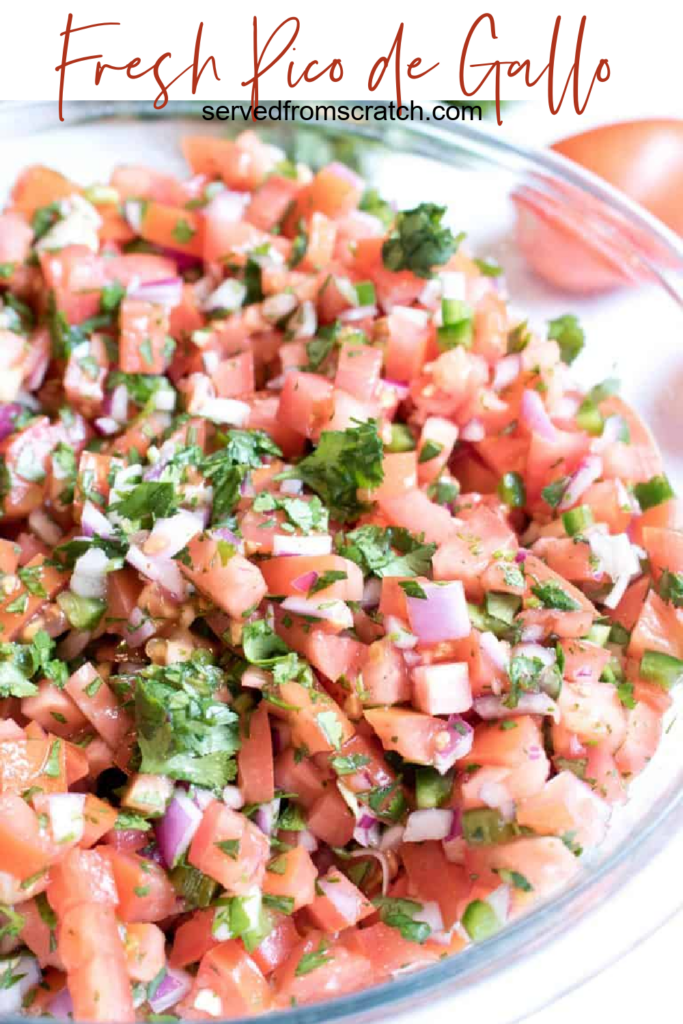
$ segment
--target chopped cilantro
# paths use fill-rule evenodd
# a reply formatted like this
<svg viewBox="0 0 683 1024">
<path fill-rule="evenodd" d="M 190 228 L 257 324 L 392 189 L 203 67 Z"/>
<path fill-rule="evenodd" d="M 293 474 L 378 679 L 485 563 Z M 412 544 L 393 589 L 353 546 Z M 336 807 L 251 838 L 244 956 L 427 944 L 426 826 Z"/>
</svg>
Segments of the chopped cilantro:
<svg viewBox="0 0 683 1024">
<path fill-rule="evenodd" d="M 408 576 L 427 575 L 431 568 L 431 561 L 437 545 L 424 543 L 422 536 L 416 537 L 404 528 L 366 525 L 348 533 L 338 546 L 339 553 L 355 562 L 363 569 L 364 575 L 369 573 L 379 577 L 390 576 Z"/>
<path fill-rule="evenodd" d="M 358 497 L 358 489 L 371 489 L 380 485 L 383 479 L 382 455 L 383 447 L 374 420 L 340 431 L 323 431 L 316 449 L 296 466 L 292 473 L 301 479 L 323 499 L 333 517 L 342 522 L 357 518 L 369 505 Z"/>
<path fill-rule="evenodd" d="M 408 270 L 420 278 L 428 279 L 432 277 L 434 266 L 443 266 L 456 251 L 464 235 L 454 236 L 450 229 L 442 225 L 442 220 L 447 208 L 430 203 L 424 203 L 417 207 L 397 214 L 393 230 L 384 243 L 382 249 L 383 264 L 388 270 L 396 272 Z"/>
<path fill-rule="evenodd" d="M 557 341 L 562 361 L 567 364 L 571 364 L 577 357 L 583 349 L 585 341 L 585 333 L 578 320 L 574 314 L 566 314 L 549 321 L 548 328 L 548 339 Z"/>
</svg>

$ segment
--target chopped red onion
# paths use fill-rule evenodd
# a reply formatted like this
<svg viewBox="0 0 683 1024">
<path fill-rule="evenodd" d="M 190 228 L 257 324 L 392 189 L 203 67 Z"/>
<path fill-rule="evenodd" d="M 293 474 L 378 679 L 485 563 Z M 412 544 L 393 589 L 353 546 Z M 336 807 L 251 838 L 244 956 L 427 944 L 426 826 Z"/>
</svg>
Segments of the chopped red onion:
<svg viewBox="0 0 683 1024">
<path fill-rule="evenodd" d="M 265 834 L 270 836 L 274 830 L 278 817 L 280 809 L 280 798 L 277 798 L 265 804 L 260 805 L 256 811 L 253 818 L 254 822 L 261 830 Z"/>
<path fill-rule="evenodd" d="M 380 831 L 379 820 L 373 815 L 364 810 L 362 810 L 358 818 L 354 829 L 353 836 L 356 842 L 363 847 L 378 847 L 380 839 Z"/>
<path fill-rule="evenodd" d="M 209 397 L 203 400 L 200 407 L 194 410 L 197 415 L 219 425 L 224 424 L 237 427 L 242 427 L 247 423 L 251 410 L 248 404 L 237 399 Z"/>
<path fill-rule="evenodd" d="M 50 1002 L 48 1006 L 48 1010 L 51 1016 L 59 1020 L 64 1020 L 73 1015 L 73 1001 L 66 984 L 61 990 Z"/>
<path fill-rule="evenodd" d="M 384 619 L 385 634 L 399 650 L 408 651 L 415 647 L 418 642 L 418 637 L 408 631 L 405 623 L 400 619 L 394 616 L 387 615 Z"/>
<path fill-rule="evenodd" d="M 114 419 L 110 417 L 99 417 L 94 420 L 94 426 L 99 434 L 105 437 L 110 437 L 118 433 L 122 426 Z"/>
<path fill-rule="evenodd" d="M 486 806 L 492 809 L 499 810 L 502 816 L 506 821 L 510 821 L 514 816 L 515 806 L 508 789 L 503 782 L 497 782 L 492 781 L 482 783 L 479 789 L 479 797 Z"/>
<path fill-rule="evenodd" d="M 382 885 L 381 889 L 382 895 L 386 895 L 388 891 L 390 880 L 390 870 L 387 858 L 383 850 L 373 848 L 369 848 L 365 850 L 357 850 L 352 852 L 348 855 L 350 859 L 356 859 L 372 857 L 377 860 L 380 866 L 382 874 Z"/>
<path fill-rule="evenodd" d="M 204 524 L 203 518 L 195 512 L 184 509 L 180 509 L 174 516 L 157 519 L 144 547 L 154 551 L 154 555 L 159 554 L 167 558 L 174 556 L 185 547 L 190 540 L 202 531 Z"/>
<path fill-rule="evenodd" d="M 303 340 L 311 338 L 315 335 L 317 328 L 317 315 L 315 306 L 311 301 L 307 300 L 300 304 L 300 306 L 287 322 L 287 330 L 293 340 Z"/>
<path fill-rule="evenodd" d="M 240 192 L 224 189 L 217 193 L 204 208 L 204 216 L 209 219 L 214 218 L 226 223 L 236 223 L 243 219 L 245 210 L 251 198 L 249 192 Z"/>
<path fill-rule="evenodd" d="M 471 627 L 463 586 L 459 580 L 442 584 L 432 583 L 420 584 L 426 598 L 407 597 L 406 601 L 411 628 L 423 643 L 436 643 L 449 640 L 460 639 L 470 635 Z"/>
<path fill-rule="evenodd" d="M 516 706 L 512 708 L 508 707 L 504 702 L 506 698 L 494 696 L 486 696 L 475 699 L 473 707 L 476 713 L 483 719 L 487 720 L 502 719 L 519 715 L 535 714 L 553 717 L 555 720 L 559 720 L 559 710 L 555 701 L 543 693 L 524 693 L 519 696 Z"/>
<path fill-rule="evenodd" d="M 150 1007 L 155 1014 L 161 1014 L 173 1007 L 185 997 L 192 988 L 193 980 L 190 974 L 184 970 L 168 967 L 164 976 L 153 995 L 148 999 Z"/>
<path fill-rule="evenodd" d="M 223 801 L 227 806 L 233 810 L 239 810 L 243 807 L 245 802 L 242 794 L 239 788 L 234 785 L 228 785 L 223 788 L 222 795 Z"/>
<path fill-rule="evenodd" d="M 127 423 L 128 415 L 128 406 L 129 400 L 128 391 L 126 385 L 120 383 L 111 393 L 108 404 L 108 409 L 105 404 L 107 415 L 121 424 Z"/>
<path fill-rule="evenodd" d="M 469 754 L 472 748 L 474 733 L 473 727 L 459 715 L 451 715 L 445 725 L 444 731 L 450 737 L 448 742 L 440 747 L 434 758 L 434 765 L 440 774 L 444 774 L 452 767 L 455 762 Z"/>
<path fill-rule="evenodd" d="M 617 442 L 622 440 L 629 435 L 629 429 L 627 424 L 623 417 L 617 414 L 613 414 L 605 419 L 602 433 L 599 437 L 594 439 L 593 446 L 596 451 L 602 451 Z"/>
<path fill-rule="evenodd" d="M 488 632 L 483 632 L 480 637 L 480 644 L 482 649 L 496 667 L 500 670 L 504 672 L 508 670 L 510 658 L 510 648 L 508 643 L 499 639 L 492 633 Z"/>
<path fill-rule="evenodd" d="M 403 841 L 407 843 L 446 839 L 452 828 L 454 811 L 450 809 L 430 808 L 411 812 L 408 816 Z"/>
<path fill-rule="evenodd" d="M 22 411 L 22 406 L 18 403 L 5 403 L 0 405 L 0 440 L 3 440 L 14 432 L 14 425 L 17 418 Z"/>
<path fill-rule="evenodd" d="M 128 287 L 127 294 L 128 298 L 144 301 L 170 309 L 176 307 L 181 304 L 183 291 L 183 280 L 179 277 L 157 280 L 133 285 Z"/>
<path fill-rule="evenodd" d="M 196 786 L 192 786 L 192 798 L 195 804 L 203 811 L 214 801 L 215 797 L 211 790 Z"/>
<path fill-rule="evenodd" d="M 477 442 L 483 440 L 485 436 L 485 429 L 481 420 L 474 418 L 464 425 L 460 433 L 461 439 L 469 442 Z"/>
<path fill-rule="evenodd" d="M 362 607 L 367 608 L 374 608 L 379 605 L 381 596 L 381 580 L 376 577 L 370 577 L 365 581 L 361 603 Z"/>
<path fill-rule="evenodd" d="M 297 845 L 303 846 L 310 854 L 318 850 L 318 841 L 311 831 L 307 829 L 303 829 L 296 834 Z"/>
<path fill-rule="evenodd" d="M 401 825 L 393 825 L 385 829 L 380 840 L 380 849 L 383 851 L 397 850 L 403 841 L 403 836 L 405 831 L 405 827 Z"/>
<path fill-rule="evenodd" d="M 71 843 L 78 843 L 83 835 L 85 823 L 84 807 L 85 803 L 85 795 L 77 793 L 60 793 L 47 796 L 48 806 L 48 812 L 53 839 L 58 844 Z"/>
<path fill-rule="evenodd" d="M 557 439 L 557 431 L 547 412 L 540 394 L 536 391 L 531 389 L 525 389 L 522 398 L 520 412 L 522 421 L 529 430 L 546 440 L 552 442 Z"/>
<path fill-rule="evenodd" d="M 281 480 L 280 489 L 281 493 L 291 495 L 300 495 L 303 491 L 303 481 L 295 478 Z"/>
<path fill-rule="evenodd" d="M 293 588 L 306 594 L 316 582 L 319 576 L 318 572 L 312 570 L 303 574 L 292 581 Z"/>
<path fill-rule="evenodd" d="M 21 1013 L 23 1000 L 27 993 L 41 981 L 41 971 L 35 957 L 27 955 L 15 955 L 3 961 L 3 986 L 0 990 L 0 1015 L 4 1016 L 10 1014 Z M 10 982 L 14 978 L 18 979 L 6 987 L 8 978 Z"/>
<path fill-rule="evenodd" d="M 36 508 L 30 514 L 28 518 L 28 524 L 30 528 L 36 536 L 47 544 L 53 547 L 59 543 L 63 535 L 63 531 L 50 517 L 43 508 Z"/>
<path fill-rule="evenodd" d="M 439 273 L 438 278 L 441 284 L 443 298 L 465 301 L 467 297 L 467 279 L 465 275 L 462 271 L 443 271 Z"/>
<path fill-rule="evenodd" d="M 394 391 L 398 400 L 400 401 L 404 401 L 408 398 L 410 391 L 409 386 L 400 382 L 389 380 L 383 380 L 380 383 L 386 387 Z"/>
<path fill-rule="evenodd" d="M 100 548 L 91 547 L 76 560 L 70 583 L 71 590 L 78 596 L 84 598 L 105 598 L 107 591 L 107 582 L 106 575 L 110 557 Z"/>
<path fill-rule="evenodd" d="M 202 308 L 205 312 L 219 309 L 234 312 L 241 308 L 246 296 L 246 286 L 240 281 L 234 278 L 227 278 L 202 302 Z"/>
<path fill-rule="evenodd" d="M 87 499 L 84 504 L 81 519 L 81 529 L 84 536 L 89 537 L 98 536 L 104 539 L 111 539 L 115 534 L 115 529 L 113 525 L 101 511 L 97 507 L 93 502 Z"/>
<path fill-rule="evenodd" d="M 537 643 L 529 642 L 523 642 L 516 645 L 513 649 L 512 653 L 514 657 L 521 656 L 528 658 L 534 658 L 540 660 L 546 666 L 551 666 L 555 664 L 557 659 L 556 652 L 552 649 Z"/>
<path fill-rule="evenodd" d="M 422 904 L 421 909 L 411 916 L 413 920 L 422 922 L 427 924 L 431 928 L 432 937 L 436 934 L 442 933 L 444 929 L 444 924 L 440 908 L 438 903 L 434 901 L 427 901 Z"/>
<path fill-rule="evenodd" d="M 595 455 L 588 455 L 581 463 L 578 469 L 571 477 L 558 506 L 560 512 L 571 508 L 579 503 L 585 491 L 602 476 L 603 468 L 602 459 Z"/>
<path fill-rule="evenodd" d="M 291 292 L 284 292 L 267 297 L 262 304 L 261 311 L 265 319 L 272 323 L 276 323 L 291 315 L 298 308 L 298 298 Z"/>
<path fill-rule="evenodd" d="M 368 305 L 366 306 L 359 306 L 345 310 L 340 313 L 338 319 L 342 322 L 347 323 L 356 322 L 368 318 L 375 318 L 378 314 L 378 309 L 376 305 Z"/>
<path fill-rule="evenodd" d="M 332 550 L 332 539 L 330 535 L 324 534 L 311 534 L 304 536 L 299 536 L 291 534 L 275 534 L 273 538 L 273 554 L 277 556 L 284 555 L 302 555 L 317 556 L 330 554 Z"/>
<path fill-rule="evenodd" d="M 137 648 L 141 646 L 156 633 L 156 627 L 153 621 L 146 617 L 140 608 L 137 605 L 131 612 L 128 623 L 124 631 L 125 642 L 129 648 Z"/>
<path fill-rule="evenodd" d="M 517 354 L 512 354 L 504 357 L 497 363 L 495 368 L 492 386 L 495 391 L 500 391 L 505 389 L 517 379 L 521 371 L 521 357 Z"/>
<path fill-rule="evenodd" d="M 510 886 L 506 884 L 500 886 L 486 897 L 486 900 L 494 911 L 501 925 L 504 925 L 508 919 L 510 910 L 511 894 Z"/>
<path fill-rule="evenodd" d="M 179 600 L 185 599 L 187 593 L 187 585 L 176 562 L 170 557 L 164 554 L 151 556 L 146 555 L 138 545 L 131 544 L 126 555 L 126 561 L 147 578 L 157 583 L 173 597 Z"/>
<path fill-rule="evenodd" d="M 245 688 L 261 690 L 270 683 L 272 682 L 272 674 L 262 669 L 255 666 L 249 666 L 242 675 L 241 680 L 241 686 Z"/>
<path fill-rule="evenodd" d="M 281 605 L 282 610 L 334 623 L 339 629 L 350 629 L 353 625 L 353 616 L 350 609 L 343 601 L 334 599 L 312 600 L 306 598 L 288 597 Z"/>
<path fill-rule="evenodd" d="M 177 789 L 163 817 L 156 823 L 155 832 L 158 846 L 166 867 L 170 869 L 176 866 L 188 848 L 202 820 L 202 812 L 193 801 L 184 793 Z"/>
</svg>

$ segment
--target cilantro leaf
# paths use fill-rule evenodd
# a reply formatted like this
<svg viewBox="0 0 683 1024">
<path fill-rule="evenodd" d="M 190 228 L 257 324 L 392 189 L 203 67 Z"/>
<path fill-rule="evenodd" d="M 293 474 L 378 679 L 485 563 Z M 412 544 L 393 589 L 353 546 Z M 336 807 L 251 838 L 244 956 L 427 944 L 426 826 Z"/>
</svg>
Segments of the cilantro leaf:
<svg viewBox="0 0 683 1024">
<path fill-rule="evenodd" d="M 202 659 L 195 657 L 189 661 L 166 666 L 151 665 L 138 674 L 135 695 L 135 715 L 142 760 L 140 772 L 163 775 L 213 789 L 220 789 L 236 775 L 234 755 L 239 746 L 238 716 L 213 695 L 226 678 L 222 670 Z"/>
<path fill-rule="evenodd" d="M 326 941 L 322 938 L 316 950 L 302 955 L 295 969 L 295 976 L 300 977 L 308 974 L 327 963 L 332 959 L 331 955 L 326 952 L 328 947 Z"/>
<path fill-rule="evenodd" d="M 232 512 L 239 499 L 241 484 L 249 468 L 257 468 L 261 466 L 265 456 L 279 457 L 282 452 L 265 432 L 257 430 L 230 430 L 223 436 L 224 446 L 201 462 L 200 469 L 213 488 L 213 502 L 212 525 L 225 520 Z"/>
<path fill-rule="evenodd" d="M 456 251 L 464 235 L 454 236 L 449 228 L 442 226 L 442 219 L 447 209 L 431 203 L 424 203 L 415 208 L 397 214 L 393 230 L 384 243 L 382 249 L 383 264 L 388 270 L 396 272 L 408 270 L 421 278 L 428 279 L 433 276 L 433 267 L 444 265 Z"/>
<path fill-rule="evenodd" d="M 423 910 L 423 905 L 413 900 L 400 898 L 386 897 L 376 897 L 373 901 L 373 905 L 378 908 L 380 919 L 383 923 L 398 930 L 404 939 L 411 942 L 422 944 L 431 936 L 431 929 L 428 923 L 415 920 L 415 916 Z"/>
<path fill-rule="evenodd" d="M 362 568 L 364 575 L 371 574 L 379 577 L 390 576 L 417 576 L 427 575 L 431 568 L 431 561 L 437 545 L 424 543 L 422 536 L 416 537 L 403 527 L 382 527 L 370 525 L 360 527 L 346 535 L 342 543 L 338 544 L 339 553 L 355 562 Z"/>
<path fill-rule="evenodd" d="M 363 194 L 359 203 L 359 209 L 372 215 L 378 218 L 386 228 L 389 228 L 393 222 L 395 217 L 395 213 L 390 203 L 382 198 L 377 190 L 373 188 L 369 188 Z"/>
<path fill-rule="evenodd" d="M 145 526 L 149 526 L 157 519 L 167 517 L 173 514 L 178 508 L 178 495 L 173 483 L 157 481 L 141 481 L 119 500 L 111 505 L 110 509 L 128 521 Z"/>
<path fill-rule="evenodd" d="M 552 580 L 549 580 L 532 587 L 532 593 L 540 600 L 544 607 L 568 612 L 575 611 L 580 609 L 580 604 L 573 598 L 556 582 Z"/>
<path fill-rule="evenodd" d="M 261 666 L 270 666 L 277 660 L 290 654 L 290 650 L 286 643 L 279 637 L 265 620 L 258 620 L 244 625 L 242 636 L 242 643 L 245 657 L 250 664 Z"/>
<path fill-rule="evenodd" d="M 585 333 L 580 324 L 577 317 L 573 314 L 566 314 L 549 321 L 548 328 L 548 339 L 557 341 L 562 361 L 569 365 L 576 359 L 584 347 L 585 339 Z"/>
<path fill-rule="evenodd" d="M 340 431 L 322 431 L 317 448 L 297 465 L 292 473 L 301 479 L 320 496 L 329 509 L 333 517 L 343 522 L 356 518 L 369 507 L 367 502 L 359 499 L 358 489 L 371 489 L 380 485 L 383 479 L 383 447 L 374 420 Z"/>
<path fill-rule="evenodd" d="M 683 573 L 672 572 L 666 568 L 662 573 L 659 583 L 659 595 L 663 600 L 677 608 L 683 607 Z"/>
</svg>

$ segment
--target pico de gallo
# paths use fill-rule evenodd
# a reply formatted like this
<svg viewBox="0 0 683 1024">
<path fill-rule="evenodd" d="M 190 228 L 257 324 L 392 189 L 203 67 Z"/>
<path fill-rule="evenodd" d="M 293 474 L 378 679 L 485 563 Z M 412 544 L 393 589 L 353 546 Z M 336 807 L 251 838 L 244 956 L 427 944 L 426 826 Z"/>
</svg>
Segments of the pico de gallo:
<svg viewBox="0 0 683 1024">
<path fill-rule="evenodd" d="M 532 326 L 508 305 L 502 267 L 472 254 L 436 204 L 399 211 L 340 162 L 313 173 L 249 131 L 233 140 L 193 136 L 182 143 L 191 174 L 183 180 L 147 166 L 117 166 L 108 183 L 83 186 L 42 165 L 22 171 L 0 221 L 0 1010 L 97 1022 L 227 1018 L 257 1014 L 345 994 L 437 962 L 487 938 L 574 879 L 659 744 L 672 686 L 683 673 L 683 507 L 672 491 L 653 437 L 610 379 L 583 393 L 570 369 L 586 340 L 574 314 Z"/>
</svg>

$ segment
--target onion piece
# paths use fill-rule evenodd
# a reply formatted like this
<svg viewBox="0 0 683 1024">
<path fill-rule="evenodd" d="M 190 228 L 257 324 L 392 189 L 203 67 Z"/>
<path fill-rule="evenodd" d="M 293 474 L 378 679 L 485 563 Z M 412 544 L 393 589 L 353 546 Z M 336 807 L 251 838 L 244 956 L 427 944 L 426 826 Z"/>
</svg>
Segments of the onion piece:
<svg viewBox="0 0 683 1024">
<path fill-rule="evenodd" d="M 155 1014 L 161 1014 L 174 1006 L 186 996 L 192 988 L 193 980 L 191 976 L 187 971 L 176 968 L 168 967 L 165 974 L 153 995 L 148 999 L 150 1007 Z"/>
<path fill-rule="evenodd" d="M 631 580 L 642 572 L 637 550 L 631 543 L 626 533 L 611 535 L 602 532 L 598 529 L 591 529 L 588 534 L 588 540 L 593 554 L 598 558 L 601 569 L 613 580 L 615 585 L 608 595 L 603 600 L 603 604 L 609 608 L 616 608 Z"/>
<path fill-rule="evenodd" d="M 442 584 L 432 583 L 420 584 L 426 597 L 422 598 L 407 596 L 406 602 L 411 629 L 423 643 L 433 643 L 464 638 L 470 635 L 471 627 L 463 585 L 459 580 Z"/>
<path fill-rule="evenodd" d="M 404 622 L 398 617 L 387 615 L 384 619 L 385 634 L 399 650 L 410 650 L 416 646 L 418 642 L 418 637 L 409 632 Z"/>
<path fill-rule="evenodd" d="M 417 810 L 410 813 L 407 818 L 403 841 L 407 843 L 446 839 L 450 832 L 453 822 L 454 810 L 448 809 L 428 808 L 430 809 Z"/>
<path fill-rule="evenodd" d="M 202 302 L 202 309 L 206 312 L 220 309 L 233 313 L 242 307 L 247 291 L 246 286 L 239 280 L 232 278 L 227 278 Z"/>
<path fill-rule="evenodd" d="M 350 629 L 353 625 L 353 616 L 348 606 L 342 600 L 332 599 L 318 601 L 305 598 L 289 597 L 280 605 L 283 610 L 333 623 L 340 629 Z"/>
<path fill-rule="evenodd" d="M 30 514 L 28 518 L 28 524 L 31 530 L 43 541 L 47 544 L 53 547 L 57 545 L 61 539 L 63 535 L 61 528 L 54 522 L 43 508 L 36 508 Z"/>
<path fill-rule="evenodd" d="M 519 695 L 516 706 L 511 708 L 504 703 L 505 697 L 486 696 L 475 699 L 473 706 L 475 711 L 482 719 L 487 720 L 503 719 L 519 715 L 537 714 L 552 717 L 559 722 L 560 714 L 557 703 L 544 693 L 524 693 Z"/>
<path fill-rule="evenodd" d="M 128 287 L 127 292 L 127 298 L 144 301 L 170 309 L 181 305 L 183 293 L 183 279 L 178 277 L 159 280 L 137 283 Z"/>
<path fill-rule="evenodd" d="M 157 583 L 173 597 L 182 601 L 187 595 L 187 585 L 177 564 L 173 559 L 165 555 L 148 556 L 138 545 L 131 544 L 126 555 L 126 561 L 147 578 Z"/>
<path fill-rule="evenodd" d="M 332 539 L 330 535 L 324 534 L 311 534 L 304 536 L 299 536 L 291 534 L 275 534 L 273 538 L 273 555 L 307 555 L 311 556 L 328 555 L 332 552 Z"/>
<path fill-rule="evenodd" d="M 14 425 L 17 418 L 22 413 L 22 407 L 19 403 L 13 402 L 0 405 L 0 440 L 3 440 L 14 432 Z"/>
<path fill-rule="evenodd" d="M 560 512 L 571 508 L 579 503 L 586 490 L 601 477 L 603 470 L 602 459 L 596 455 L 588 455 L 581 463 L 579 467 L 570 479 L 565 489 L 558 507 Z"/>
<path fill-rule="evenodd" d="M 451 715 L 445 725 L 443 736 L 447 741 L 442 744 L 434 757 L 434 765 L 440 774 L 445 774 L 453 765 L 458 760 L 469 754 L 472 748 L 474 733 L 473 727 L 459 715 Z"/>
<path fill-rule="evenodd" d="M 126 643 L 129 648 L 137 648 L 141 646 L 156 633 L 157 629 L 153 621 L 146 617 L 140 608 L 137 605 L 132 611 L 129 617 L 128 623 L 124 629 Z"/>
<path fill-rule="evenodd" d="M 557 440 L 557 430 L 547 412 L 540 394 L 536 390 L 526 389 L 523 393 L 520 409 L 521 420 L 531 432 L 537 434 L 544 439 L 551 442 Z"/>
<path fill-rule="evenodd" d="M 91 547 L 76 560 L 70 583 L 71 590 L 79 597 L 91 599 L 96 598 L 101 599 L 106 597 L 107 589 L 106 573 L 109 562 L 109 556 L 100 548 Z"/>
<path fill-rule="evenodd" d="M 511 354 L 502 358 L 496 365 L 492 384 L 493 390 L 498 391 L 504 390 L 518 378 L 521 371 L 521 357 L 517 354 Z"/>
<path fill-rule="evenodd" d="M 390 870 L 388 861 L 385 854 L 381 849 L 371 849 L 351 851 L 348 855 L 350 859 L 355 859 L 372 857 L 379 863 L 382 873 L 382 887 L 381 889 L 382 895 L 386 895 L 388 891 L 390 880 Z"/>
<path fill-rule="evenodd" d="M 193 413 L 216 424 L 225 424 L 242 428 L 247 422 L 250 414 L 250 406 L 246 403 L 235 399 L 227 398 L 207 397 Z"/>
<path fill-rule="evenodd" d="M 260 805 L 256 811 L 253 818 L 254 822 L 265 835 L 269 836 L 273 833 L 279 815 L 281 802 L 280 798 L 276 798 L 265 804 Z"/>
<path fill-rule="evenodd" d="M 161 554 L 167 558 L 175 555 L 185 547 L 189 541 L 202 531 L 204 526 L 203 517 L 185 509 L 181 509 L 172 516 L 158 519 L 143 546 L 144 552 L 152 555 Z"/>
<path fill-rule="evenodd" d="M 7 1015 L 21 1012 L 24 996 L 41 981 L 42 974 L 35 957 L 27 955 L 21 955 L 4 958 L 2 962 L 3 972 L 3 977 L 8 979 L 17 978 L 14 983 L 0 989 L 0 1015 Z"/>
<path fill-rule="evenodd" d="M 155 829 L 156 840 L 165 865 L 169 869 L 174 868 L 187 850 L 202 820 L 203 814 L 193 800 L 180 790 L 176 790 L 164 815 L 156 824 Z"/>
<path fill-rule="evenodd" d="M 485 429 L 481 420 L 474 418 L 464 425 L 460 433 L 461 440 L 472 442 L 477 442 L 485 439 Z"/>
<path fill-rule="evenodd" d="M 51 831 L 54 841 L 59 844 L 70 842 L 78 843 L 83 835 L 85 823 L 84 807 L 85 803 L 85 795 L 77 793 L 61 793 L 57 794 L 51 794 L 47 797 Z"/>
<path fill-rule="evenodd" d="M 376 305 L 369 305 L 365 306 L 359 306 L 342 311 L 337 318 L 342 322 L 347 323 L 355 322 L 367 318 L 375 318 L 378 314 L 378 309 Z"/>
<path fill-rule="evenodd" d="M 109 520 L 97 507 L 93 502 L 87 499 L 84 504 L 81 519 L 81 529 L 84 536 L 89 537 L 98 536 L 104 539 L 111 539 L 115 534 L 115 527 Z"/>
<path fill-rule="evenodd" d="M 223 801 L 227 806 L 233 810 L 239 810 L 243 807 L 245 802 L 242 793 L 238 787 L 233 785 L 226 785 L 222 792 Z"/>
<path fill-rule="evenodd" d="M 73 1001 L 66 984 L 59 993 L 52 999 L 48 1005 L 48 1010 L 51 1016 L 58 1019 L 64 1020 L 73 1015 Z"/>
</svg>

